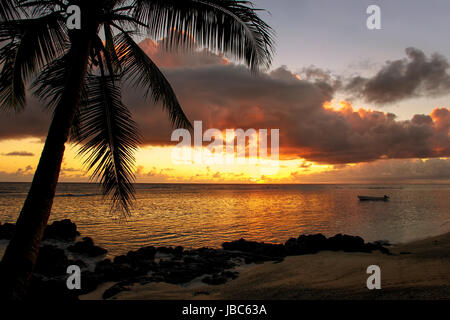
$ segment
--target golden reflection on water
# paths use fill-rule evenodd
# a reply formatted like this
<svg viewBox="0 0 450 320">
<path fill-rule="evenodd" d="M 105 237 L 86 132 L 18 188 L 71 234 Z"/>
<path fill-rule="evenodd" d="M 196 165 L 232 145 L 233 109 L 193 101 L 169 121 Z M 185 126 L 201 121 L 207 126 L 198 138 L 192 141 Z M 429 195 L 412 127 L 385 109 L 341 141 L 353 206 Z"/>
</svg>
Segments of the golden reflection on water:
<svg viewBox="0 0 450 320">
<path fill-rule="evenodd" d="M 450 230 L 450 224 L 444 225 L 450 218 L 450 186 L 408 186 L 404 185 L 375 187 L 352 185 L 187 185 L 137 185 L 138 191 L 133 215 L 125 221 L 111 217 L 108 206 L 99 195 L 94 195 L 97 191 L 93 186 L 82 184 L 64 184 L 58 190 L 58 195 L 55 199 L 51 221 L 69 218 L 76 222 L 83 236 L 91 236 L 95 242 L 107 248 L 113 256 L 144 245 L 166 246 L 181 245 L 192 248 L 205 246 L 218 247 L 224 242 L 244 238 L 251 240 L 271 242 L 283 242 L 300 234 L 321 232 L 328 236 L 338 233 L 345 233 L 363 236 L 368 241 L 387 239 L 394 242 L 404 241 L 444 232 Z M 0 222 L 14 222 L 22 204 L 26 191 L 25 186 L 16 186 L 17 193 L 0 194 Z M 357 194 L 383 195 L 388 194 L 392 197 L 390 202 L 358 202 Z"/>
</svg>

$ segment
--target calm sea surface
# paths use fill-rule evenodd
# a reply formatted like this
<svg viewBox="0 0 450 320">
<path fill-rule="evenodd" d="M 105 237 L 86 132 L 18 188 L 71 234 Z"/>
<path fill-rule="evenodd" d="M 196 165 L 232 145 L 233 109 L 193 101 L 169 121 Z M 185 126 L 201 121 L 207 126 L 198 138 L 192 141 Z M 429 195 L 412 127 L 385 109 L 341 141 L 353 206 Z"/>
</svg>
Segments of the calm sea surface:
<svg viewBox="0 0 450 320">
<path fill-rule="evenodd" d="M 123 221 L 110 213 L 108 203 L 103 200 L 95 184 L 60 184 L 57 192 L 50 221 L 68 218 L 76 223 L 82 236 L 91 236 L 96 243 L 108 249 L 110 254 L 117 255 L 145 245 L 164 246 L 182 245 L 188 248 L 195 248 L 204 246 L 219 247 L 222 242 L 242 238 L 270 242 L 282 242 L 303 233 L 322 233 L 329 236 L 339 233 L 358 235 L 369 241 L 384 239 L 393 242 L 404 242 L 450 231 L 450 185 L 194 185 L 172 184 L 137 184 L 137 199 L 132 216 Z M 0 222 L 15 222 L 29 187 L 28 183 L 0 183 Z M 369 195 L 389 195 L 392 199 L 388 202 L 361 202 L 356 198 L 358 194 Z"/>
</svg>

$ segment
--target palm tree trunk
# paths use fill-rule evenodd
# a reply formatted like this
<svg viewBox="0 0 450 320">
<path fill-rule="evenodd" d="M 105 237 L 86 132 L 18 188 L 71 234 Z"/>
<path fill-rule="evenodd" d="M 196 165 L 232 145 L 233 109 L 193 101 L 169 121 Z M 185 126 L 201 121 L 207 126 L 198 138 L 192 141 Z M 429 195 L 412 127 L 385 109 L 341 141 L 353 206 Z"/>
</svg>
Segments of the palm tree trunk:
<svg viewBox="0 0 450 320">
<path fill-rule="evenodd" d="M 64 91 L 57 106 L 49 129 L 47 138 L 28 194 L 16 224 L 16 231 L 6 250 L 0 266 L 0 298 L 17 300 L 25 298 L 30 279 L 36 262 L 42 237 L 49 218 L 58 181 L 66 143 L 68 139 L 73 120 L 80 101 L 82 85 L 86 74 L 89 54 L 91 46 L 91 41 L 85 32 L 79 32 L 72 35 L 72 44 L 69 55 L 68 74 Z"/>
</svg>

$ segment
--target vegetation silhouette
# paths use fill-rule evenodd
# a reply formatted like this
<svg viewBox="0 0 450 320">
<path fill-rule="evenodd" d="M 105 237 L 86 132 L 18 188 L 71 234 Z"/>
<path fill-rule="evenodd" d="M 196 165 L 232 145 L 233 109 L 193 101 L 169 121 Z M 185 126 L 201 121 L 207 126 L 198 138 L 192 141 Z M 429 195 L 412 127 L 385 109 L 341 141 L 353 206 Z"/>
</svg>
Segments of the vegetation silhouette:
<svg viewBox="0 0 450 320">
<path fill-rule="evenodd" d="M 196 45 L 227 53 L 237 59 L 242 60 L 255 72 L 261 67 L 269 67 L 273 53 L 273 31 L 258 15 L 259 11 L 249 1 L 222 0 L 10 0 L 0 2 L 0 109 L 20 112 L 26 105 L 26 84 L 30 83 L 34 94 L 53 110 L 53 116 L 38 166 L 16 225 L 16 231 L 6 250 L 0 266 L 0 290 L 2 299 L 24 299 L 36 261 L 42 236 L 50 214 L 61 167 L 66 141 L 78 144 L 85 163 L 93 178 L 100 181 L 104 195 L 112 200 L 112 208 L 128 216 L 134 197 L 134 153 L 140 141 L 140 135 L 130 112 L 121 100 L 121 84 L 126 83 L 145 90 L 145 97 L 160 103 L 167 112 L 173 125 L 179 128 L 191 128 L 191 124 L 184 113 L 171 86 L 159 69 L 134 40 L 134 36 L 142 35 L 155 39 L 167 38 L 166 46 L 170 51 L 180 47 L 194 51 Z M 68 8 L 76 4 L 81 10 L 81 29 L 68 29 Z"/>
</svg>

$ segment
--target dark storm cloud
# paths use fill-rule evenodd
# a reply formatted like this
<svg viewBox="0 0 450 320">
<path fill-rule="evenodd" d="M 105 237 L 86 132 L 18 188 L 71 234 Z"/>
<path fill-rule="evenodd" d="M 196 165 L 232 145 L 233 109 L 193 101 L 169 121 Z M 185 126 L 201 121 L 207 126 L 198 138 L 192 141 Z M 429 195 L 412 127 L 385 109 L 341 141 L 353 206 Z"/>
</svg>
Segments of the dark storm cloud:
<svg viewBox="0 0 450 320">
<path fill-rule="evenodd" d="M 368 102 L 383 104 L 394 103 L 405 99 L 423 96 L 436 96 L 448 94 L 450 89 L 450 75 L 448 72 L 450 65 L 447 59 L 443 56 L 436 53 L 428 57 L 420 50 L 415 48 L 407 48 L 405 51 L 408 58 L 392 61 L 388 61 L 374 77 L 366 78 L 358 76 L 349 80 L 345 87 L 345 91 L 349 93 L 354 97 L 363 99 Z"/>
</svg>

